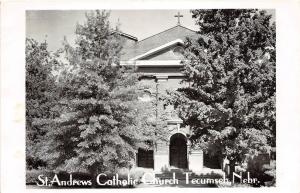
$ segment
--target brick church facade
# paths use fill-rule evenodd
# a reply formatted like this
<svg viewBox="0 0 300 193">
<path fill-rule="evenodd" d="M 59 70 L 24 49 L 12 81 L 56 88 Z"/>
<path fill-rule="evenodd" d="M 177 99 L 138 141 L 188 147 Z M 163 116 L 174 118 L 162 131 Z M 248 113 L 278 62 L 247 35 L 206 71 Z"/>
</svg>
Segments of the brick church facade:
<svg viewBox="0 0 300 193">
<path fill-rule="evenodd" d="M 181 25 L 177 24 L 176 26 L 151 36 L 140 41 L 135 37 L 123 33 L 122 36 L 126 39 L 123 54 L 121 58 L 121 65 L 135 65 L 138 71 L 141 75 L 141 81 L 150 86 L 150 88 L 140 100 L 159 100 L 160 96 L 165 94 L 166 90 L 174 90 L 183 86 L 181 81 L 184 77 L 181 71 L 182 66 L 181 61 L 183 57 L 181 50 L 186 37 L 191 37 L 197 35 L 196 32 Z M 167 134 L 165 135 L 164 139 L 157 139 L 154 143 L 153 150 L 147 150 L 139 149 L 136 156 L 136 167 L 151 168 L 156 172 L 160 172 L 166 168 L 177 168 L 199 172 L 203 169 L 203 165 L 207 162 L 201 149 L 192 147 L 189 140 L 190 128 L 182 126 L 182 120 L 177 116 L 172 107 L 162 108 L 163 113 L 157 105 L 156 108 L 158 119 L 162 114 L 166 115 L 165 123 L 166 127 L 157 128 L 157 130 L 165 130 Z M 221 162 L 218 162 L 218 159 L 213 159 L 208 163 L 215 162 L 214 167 L 221 168 Z"/>
</svg>

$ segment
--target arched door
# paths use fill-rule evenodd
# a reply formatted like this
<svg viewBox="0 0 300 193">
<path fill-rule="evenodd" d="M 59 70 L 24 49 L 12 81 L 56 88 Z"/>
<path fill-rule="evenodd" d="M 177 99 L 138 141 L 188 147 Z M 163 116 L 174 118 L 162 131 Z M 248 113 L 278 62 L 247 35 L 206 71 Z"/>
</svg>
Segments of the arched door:
<svg viewBox="0 0 300 193">
<path fill-rule="evenodd" d="M 184 169 L 188 168 L 187 155 L 187 142 L 186 138 L 183 134 L 177 133 L 171 137 L 170 142 L 169 153 L 170 151 L 169 159 L 170 157 L 170 166 L 174 166 L 175 167 Z"/>
</svg>

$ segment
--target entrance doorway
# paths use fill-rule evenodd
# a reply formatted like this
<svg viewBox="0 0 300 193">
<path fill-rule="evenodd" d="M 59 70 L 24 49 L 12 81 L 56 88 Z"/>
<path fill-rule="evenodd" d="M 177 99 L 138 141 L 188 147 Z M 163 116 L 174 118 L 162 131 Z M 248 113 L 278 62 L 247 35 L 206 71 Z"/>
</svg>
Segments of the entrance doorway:
<svg viewBox="0 0 300 193">
<path fill-rule="evenodd" d="M 169 149 L 170 155 L 169 154 L 170 162 L 170 166 L 173 166 L 179 168 L 186 169 L 188 168 L 187 155 L 187 142 L 186 138 L 183 134 L 179 133 L 173 134 L 170 140 L 170 145 Z"/>
</svg>

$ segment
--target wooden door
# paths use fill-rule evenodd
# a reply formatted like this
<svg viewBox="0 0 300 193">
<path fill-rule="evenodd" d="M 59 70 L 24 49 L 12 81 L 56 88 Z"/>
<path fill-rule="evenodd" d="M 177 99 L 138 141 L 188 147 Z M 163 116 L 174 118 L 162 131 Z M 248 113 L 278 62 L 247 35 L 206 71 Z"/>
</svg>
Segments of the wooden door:
<svg viewBox="0 0 300 193">
<path fill-rule="evenodd" d="M 185 169 L 188 167 L 187 164 L 187 146 L 185 136 L 184 137 L 181 133 L 180 135 L 175 134 L 176 136 L 173 135 L 171 138 L 170 145 L 170 166 L 173 166 L 179 168 Z"/>
</svg>

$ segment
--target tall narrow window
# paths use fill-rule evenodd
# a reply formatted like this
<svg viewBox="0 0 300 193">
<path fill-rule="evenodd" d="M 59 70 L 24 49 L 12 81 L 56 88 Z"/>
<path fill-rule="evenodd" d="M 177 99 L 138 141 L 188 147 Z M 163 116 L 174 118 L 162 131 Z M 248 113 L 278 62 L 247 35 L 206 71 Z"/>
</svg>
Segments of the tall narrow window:
<svg viewBox="0 0 300 193">
<path fill-rule="evenodd" d="M 138 167 L 149 168 L 154 168 L 154 167 L 153 150 L 145 150 L 141 148 L 139 148 L 137 156 L 137 163 Z"/>
</svg>

